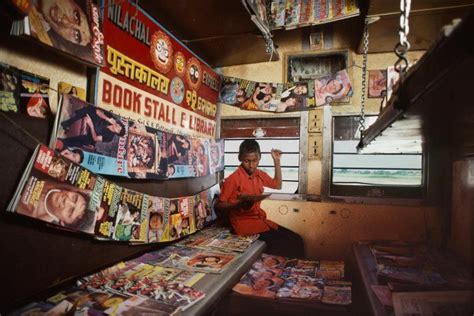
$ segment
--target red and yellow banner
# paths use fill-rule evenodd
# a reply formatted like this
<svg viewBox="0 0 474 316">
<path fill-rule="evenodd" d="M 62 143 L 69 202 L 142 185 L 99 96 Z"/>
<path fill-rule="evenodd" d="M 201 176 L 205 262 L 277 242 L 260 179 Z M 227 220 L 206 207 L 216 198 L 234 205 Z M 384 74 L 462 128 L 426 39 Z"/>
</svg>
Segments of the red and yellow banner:
<svg viewBox="0 0 474 316">
<path fill-rule="evenodd" d="M 200 137 L 215 138 L 215 132 L 219 83 L 219 76 L 208 66 L 146 14 L 142 9 L 129 2 L 108 0 L 103 5 L 104 9 L 105 65 L 99 72 L 97 102 L 100 107 L 126 117 L 142 122 L 148 126 L 169 132 Z"/>
</svg>

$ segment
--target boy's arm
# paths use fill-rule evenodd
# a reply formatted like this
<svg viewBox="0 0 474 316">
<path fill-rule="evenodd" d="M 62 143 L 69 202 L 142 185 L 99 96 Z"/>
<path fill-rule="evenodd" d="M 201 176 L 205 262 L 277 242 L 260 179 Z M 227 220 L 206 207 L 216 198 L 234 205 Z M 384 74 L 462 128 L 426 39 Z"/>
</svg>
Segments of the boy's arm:
<svg viewBox="0 0 474 316">
<path fill-rule="evenodd" d="M 282 151 L 277 149 L 272 149 L 271 154 L 272 157 L 274 162 L 275 171 L 274 180 L 277 181 L 277 185 L 276 189 L 281 189 L 282 187 L 282 179 L 281 164 L 280 160 L 281 160 Z"/>
</svg>

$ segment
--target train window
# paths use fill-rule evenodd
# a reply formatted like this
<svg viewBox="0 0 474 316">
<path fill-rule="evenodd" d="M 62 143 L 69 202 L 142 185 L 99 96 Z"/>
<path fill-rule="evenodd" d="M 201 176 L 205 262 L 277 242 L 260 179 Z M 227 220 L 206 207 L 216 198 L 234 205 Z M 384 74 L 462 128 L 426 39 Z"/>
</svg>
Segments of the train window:
<svg viewBox="0 0 474 316">
<path fill-rule="evenodd" d="M 272 148 L 276 148 L 283 151 L 281 162 L 282 172 L 282 190 L 274 190 L 265 187 L 265 192 L 272 193 L 279 193 L 292 194 L 297 193 L 299 186 L 300 157 L 299 118 L 280 118 L 276 119 L 248 119 L 222 120 L 221 125 L 221 137 L 225 139 L 225 166 L 224 175 L 226 177 L 236 170 L 240 164 L 238 157 L 239 148 L 240 144 L 244 139 L 253 138 L 259 143 L 262 154 L 259 166 L 261 170 L 266 172 L 273 177 L 274 173 L 274 169 L 273 160 L 270 153 Z"/>
<path fill-rule="evenodd" d="M 356 146 L 360 140 L 359 121 L 359 116 L 335 116 L 333 120 L 333 139 L 332 168 L 330 196 L 348 196 L 406 198 L 421 198 L 423 191 L 423 154 L 419 152 L 412 152 L 392 148 L 386 152 L 368 153 L 357 153 Z M 376 121 L 376 116 L 367 116 L 366 121 L 367 126 Z"/>
</svg>

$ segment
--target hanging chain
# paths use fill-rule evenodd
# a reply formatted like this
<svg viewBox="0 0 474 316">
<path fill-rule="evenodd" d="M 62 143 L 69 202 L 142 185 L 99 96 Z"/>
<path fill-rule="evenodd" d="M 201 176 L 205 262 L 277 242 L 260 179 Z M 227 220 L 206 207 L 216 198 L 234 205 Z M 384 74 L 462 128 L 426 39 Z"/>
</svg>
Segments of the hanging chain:
<svg viewBox="0 0 474 316">
<path fill-rule="evenodd" d="M 396 62 L 394 66 L 396 71 L 401 75 L 405 72 L 408 67 L 408 61 L 405 55 L 410 48 L 410 43 L 408 42 L 409 26 L 409 17 L 411 5 L 411 0 L 400 0 L 400 8 L 401 12 L 400 17 L 399 42 L 396 46 L 394 50 L 395 53 L 399 59 Z"/>
<path fill-rule="evenodd" d="M 359 125 L 360 137 L 362 140 L 362 134 L 365 129 L 365 103 L 366 99 L 367 77 L 366 79 L 367 73 L 367 61 L 368 57 L 369 35 L 368 28 L 369 22 L 367 18 L 365 22 L 363 40 L 363 53 L 362 76 L 361 99 L 361 111 L 359 121 Z"/>
</svg>

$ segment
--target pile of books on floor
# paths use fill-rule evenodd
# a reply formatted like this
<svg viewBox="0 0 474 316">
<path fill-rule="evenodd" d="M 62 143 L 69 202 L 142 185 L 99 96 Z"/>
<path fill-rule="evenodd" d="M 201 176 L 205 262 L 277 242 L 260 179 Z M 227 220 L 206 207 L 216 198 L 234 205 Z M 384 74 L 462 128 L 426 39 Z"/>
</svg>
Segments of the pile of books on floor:
<svg viewBox="0 0 474 316">
<path fill-rule="evenodd" d="M 344 281 L 344 261 L 311 261 L 295 259 L 290 259 L 278 256 L 263 254 L 261 258 L 255 262 L 249 272 L 242 277 L 238 284 L 234 286 L 233 291 L 243 295 L 262 297 L 271 299 L 321 302 L 327 304 L 347 305 L 351 304 L 351 282 Z"/>
<path fill-rule="evenodd" d="M 13 315 L 23 315 L 32 311 L 43 312 L 48 315 L 73 314 L 78 313 L 86 315 L 121 314 L 128 314 L 132 315 L 148 313 L 155 315 L 171 315 L 187 309 L 200 300 L 205 297 L 205 293 L 194 288 L 195 284 L 204 277 L 206 273 L 222 273 L 240 254 L 243 248 L 242 244 L 246 243 L 248 247 L 259 236 L 247 237 L 232 236 L 229 231 L 223 228 L 215 227 L 210 227 L 181 242 L 156 251 L 147 253 L 130 261 L 120 263 L 94 274 L 79 279 L 75 287 L 62 291 L 44 301 L 32 303 L 13 313 Z M 210 244 L 217 244 L 221 241 L 226 242 L 222 252 L 217 247 L 200 245 L 196 247 L 189 245 L 198 240 L 206 240 Z M 238 244 L 235 252 L 229 244 L 231 240 Z"/>
<path fill-rule="evenodd" d="M 388 308 L 393 308 L 396 299 L 398 303 L 398 294 L 392 295 L 398 292 L 427 292 L 472 291 L 473 287 L 473 281 L 472 274 L 456 256 L 446 251 L 420 243 L 397 241 L 371 241 L 359 243 L 367 244 L 375 259 L 377 270 L 378 285 L 372 285 L 372 290 L 384 306 Z"/>
</svg>

